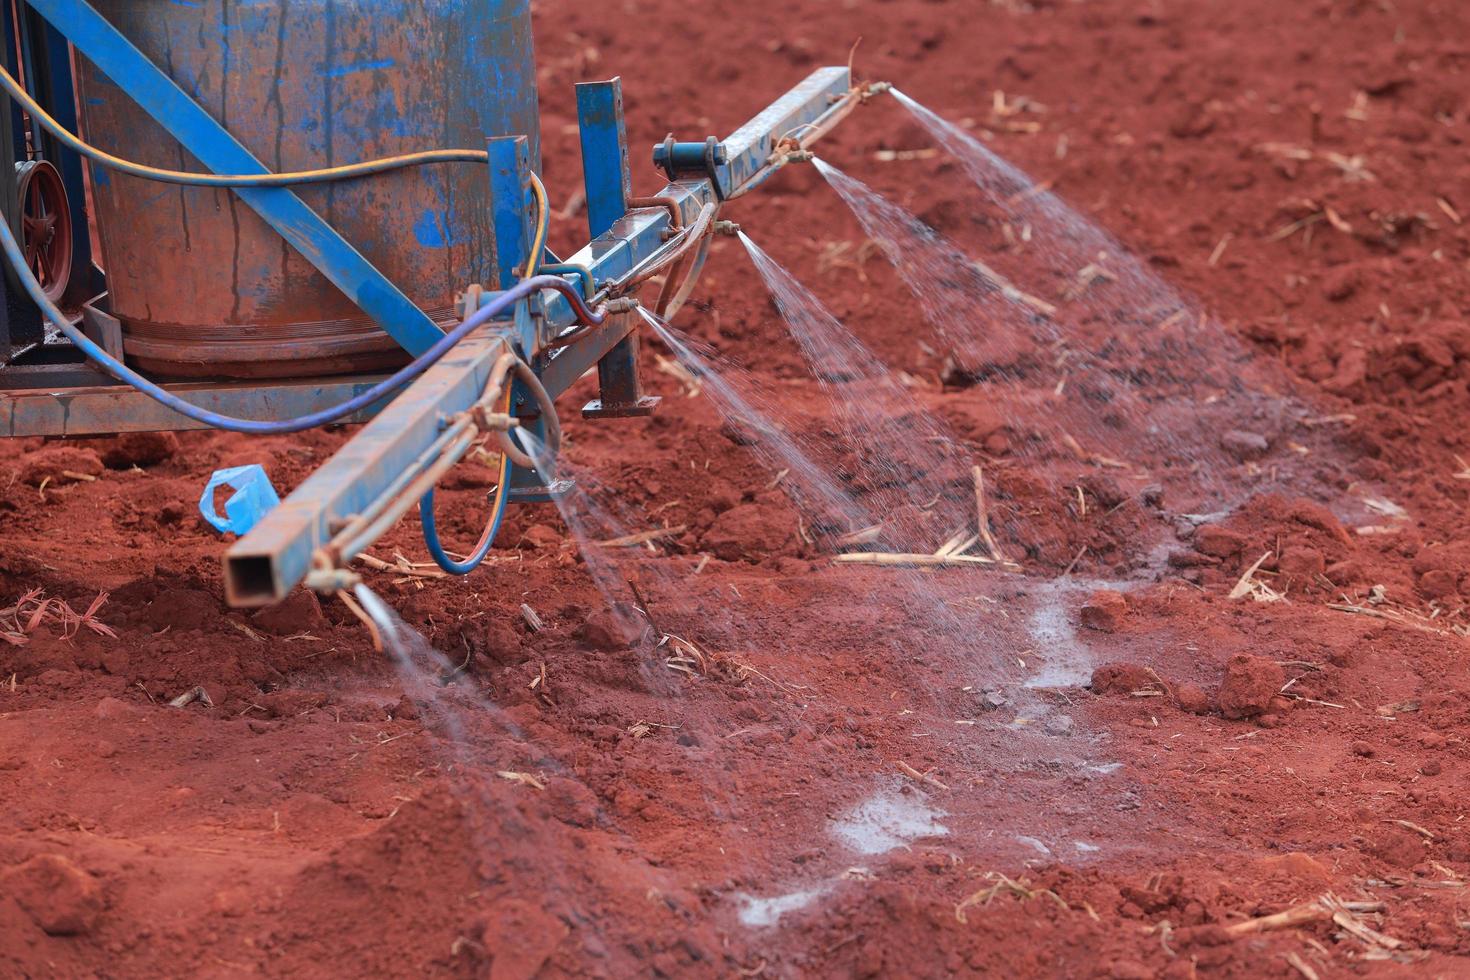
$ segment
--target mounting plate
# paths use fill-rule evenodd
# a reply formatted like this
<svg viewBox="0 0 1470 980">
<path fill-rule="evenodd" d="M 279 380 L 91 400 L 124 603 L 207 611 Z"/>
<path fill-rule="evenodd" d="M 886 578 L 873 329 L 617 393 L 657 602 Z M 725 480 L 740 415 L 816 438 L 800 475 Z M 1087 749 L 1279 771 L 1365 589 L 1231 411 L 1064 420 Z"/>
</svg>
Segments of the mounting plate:
<svg viewBox="0 0 1470 980">
<path fill-rule="evenodd" d="M 553 481 L 550 486 L 534 486 L 510 487 L 508 501 L 512 504 L 524 504 L 560 501 L 572 493 L 576 486 L 574 479 L 562 478 Z"/>
<path fill-rule="evenodd" d="M 645 396 L 630 404 L 614 404 L 605 406 L 602 399 L 595 399 L 589 402 L 581 409 L 583 419 L 597 419 L 635 417 L 644 417 L 652 415 L 661 401 L 661 396 Z"/>
</svg>

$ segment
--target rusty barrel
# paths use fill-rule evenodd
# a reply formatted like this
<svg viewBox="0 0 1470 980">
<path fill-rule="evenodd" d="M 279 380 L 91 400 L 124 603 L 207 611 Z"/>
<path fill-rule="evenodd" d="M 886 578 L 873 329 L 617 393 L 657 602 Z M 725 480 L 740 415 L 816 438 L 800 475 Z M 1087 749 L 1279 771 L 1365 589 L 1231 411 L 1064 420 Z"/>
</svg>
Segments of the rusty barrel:
<svg viewBox="0 0 1470 980">
<path fill-rule="evenodd" d="M 281 0 L 272 4 L 221 0 L 93 0 L 98 10 L 268 167 L 278 172 L 316 169 L 433 148 L 483 148 L 489 135 L 528 134 L 539 164 L 539 133 L 529 0 Z M 178 377 L 282 377 L 373 370 L 404 359 L 396 344 L 229 189 L 163 185 L 93 167 L 94 203 L 112 311 L 122 322 L 127 360 L 145 370 Z M 494 245 L 488 198 L 488 174 L 483 164 L 432 164 L 343 182 L 298 186 L 298 195 L 437 322 L 450 319 L 454 294 L 471 282 L 494 282 Z M 91 64 L 77 58 L 83 126 L 89 141 L 122 157 L 162 169 L 204 170 L 164 129 Z"/>
</svg>

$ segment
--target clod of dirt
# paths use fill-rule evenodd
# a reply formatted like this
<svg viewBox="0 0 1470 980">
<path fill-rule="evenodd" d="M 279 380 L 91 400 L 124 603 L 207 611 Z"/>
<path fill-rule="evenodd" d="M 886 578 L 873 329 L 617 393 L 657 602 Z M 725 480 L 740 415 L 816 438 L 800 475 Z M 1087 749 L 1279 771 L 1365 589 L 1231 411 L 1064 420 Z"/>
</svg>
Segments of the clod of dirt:
<svg viewBox="0 0 1470 980">
<path fill-rule="evenodd" d="M 196 588 L 181 587 L 170 589 L 160 590 L 158 594 L 141 613 L 140 620 L 156 631 L 171 627 L 175 630 L 201 629 L 216 621 L 221 611 L 221 603 L 215 594 Z"/>
<path fill-rule="evenodd" d="M 32 486 L 38 486 L 49 480 L 52 484 L 77 481 L 78 477 L 68 474 L 82 474 L 82 478 L 99 476 L 104 470 L 103 462 L 95 451 L 71 446 L 50 446 L 33 453 L 24 463 L 20 476 L 21 481 Z"/>
<path fill-rule="evenodd" d="M 132 704 L 113 697 L 103 697 L 98 700 L 93 710 L 93 714 L 98 718 L 104 720 L 109 720 L 133 717 L 141 713 L 141 709 Z"/>
<path fill-rule="evenodd" d="M 569 929 L 560 919 L 520 899 L 508 898 L 498 902 L 488 910 L 486 924 L 482 933 L 482 942 L 491 959 L 489 974 L 490 980 L 530 980 L 548 960 L 558 944 L 568 935 Z"/>
<path fill-rule="evenodd" d="M 1363 582 L 1367 576 L 1362 562 L 1352 559 L 1336 562 L 1326 567 L 1324 574 L 1334 585 L 1344 587 Z"/>
<path fill-rule="evenodd" d="M 1442 771 L 1442 764 L 1437 760 L 1429 760 L 1421 765 L 1419 772 L 1425 776 L 1431 777 L 1439 775 Z"/>
<path fill-rule="evenodd" d="M 540 524 L 535 524 L 530 526 L 522 533 L 519 545 L 523 549 L 544 550 L 555 550 L 559 548 L 563 539 L 563 534 L 548 526 Z"/>
<path fill-rule="evenodd" d="M 1447 598 L 1458 593 L 1457 576 L 1451 571 L 1444 569 L 1433 569 L 1420 575 L 1417 583 L 1419 591 L 1428 598 L 1433 599 Z"/>
<path fill-rule="evenodd" d="M 1153 674 L 1143 666 L 1126 662 L 1107 663 L 1094 669 L 1090 682 L 1090 687 L 1095 694 L 1119 693 L 1127 694 L 1156 684 Z"/>
<path fill-rule="evenodd" d="M 105 905 L 100 885 L 91 875 L 63 856 L 55 854 L 41 854 L 0 874 L 0 891 L 10 895 L 41 929 L 51 935 L 74 935 L 86 933 L 93 928 Z"/>
<path fill-rule="evenodd" d="M 281 690 L 257 696 L 254 700 L 262 707 L 269 718 L 286 718 L 302 716 L 314 709 L 323 707 L 328 701 L 326 693 L 304 690 Z"/>
<path fill-rule="evenodd" d="M 1220 442 L 1223 449 L 1238 460 L 1243 462 L 1261 458 L 1269 452 L 1270 446 L 1269 440 L 1260 434 L 1231 429 L 1222 435 Z"/>
<path fill-rule="evenodd" d="M 1309 582 L 1315 581 L 1316 576 L 1323 574 L 1326 568 L 1324 555 L 1319 550 L 1307 547 L 1291 547 L 1281 557 L 1277 568 L 1285 578 Z"/>
<path fill-rule="evenodd" d="M 172 458 L 180 449 L 179 439 L 173 432 L 139 432 L 123 434 L 111 440 L 99 441 L 102 462 L 109 469 L 122 470 L 134 467 L 144 468 L 160 464 Z"/>
<path fill-rule="evenodd" d="M 1099 590 L 1092 593 L 1081 608 L 1079 616 L 1081 624 L 1085 627 L 1104 632 L 1114 632 L 1122 627 L 1127 617 L 1128 607 L 1126 598 L 1122 593 L 1111 590 Z"/>
<path fill-rule="evenodd" d="M 1210 709 L 1210 697 L 1201 685 L 1191 682 L 1186 682 L 1177 687 L 1175 693 L 1176 701 L 1181 710 L 1195 714 L 1207 714 Z"/>
<path fill-rule="evenodd" d="M 627 647 L 633 638 L 633 632 L 627 619 L 608 609 L 601 609 L 594 612 L 577 628 L 575 638 L 586 647 L 593 650 L 615 650 Z"/>
<path fill-rule="evenodd" d="M 1376 750 L 1372 744 L 1361 740 L 1353 742 L 1351 747 L 1354 755 L 1365 758 L 1373 758 L 1376 754 Z"/>
<path fill-rule="evenodd" d="M 1363 283 L 1362 271 L 1358 267 L 1351 265 L 1344 265 L 1332 270 L 1324 277 L 1322 287 L 1323 297 L 1332 302 L 1344 302 L 1357 293 Z"/>
<path fill-rule="evenodd" d="M 1274 876 L 1282 876 L 1323 887 L 1327 886 L 1332 880 L 1332 871 L 1321 862 L 1307 854 L 1298 851 L 1294 851 L 1283 855 L 1275 855 L 1263 858 L 1257 863 L 1262 870 Z"/>
<path fill-rule="evenodd" d="M 260 610 L 252 616 L 252 621 L 258 626 L 278 635 L 287 636 L 308 632 L 325 627 L 327 623 L 317 594 L 309 589 L 299 587 L 279 603 Z"/>
<path fill-rule="evenodd" d="M 1273 701 L 1285 681 L 1283 669 L 1275 662 L 1247 654 L 1237 654 L 1228 661 L 1218 696 L 1221 714 L 1228 719 L 1239 719 L 1257 716 L 1271 710 Z"/>
<path fill-rule="evenodd" d="M 1203 524 L 1196 529 L 1193 538 L 1193 545 L 1196 551 L 1209 556 L 1224 559 L 1234 557 L 1243 551 L 1247 542 L 1244 536 L 1219 525 Z"/>
<path fill-rule="evenodd" d="M 718 516 L 704 537 L 704 547 L 720 560 L 730 561 L 745 559 L 755 561 L 784 550 L 793 537 L 788 514 L 781 509 L 758 502 L 738 505 Z"/>
<path fill-rule="evenodd" d="M 1396 826 L 1387 826 L 1378 831 L 1376 837 L 1369 843 L 1369 850 L 1372 855 L 1392 866 L 1403 868 L 1413 867 L 1425 858 L 1425 841 L 1414 833 Z"/>
</svg>

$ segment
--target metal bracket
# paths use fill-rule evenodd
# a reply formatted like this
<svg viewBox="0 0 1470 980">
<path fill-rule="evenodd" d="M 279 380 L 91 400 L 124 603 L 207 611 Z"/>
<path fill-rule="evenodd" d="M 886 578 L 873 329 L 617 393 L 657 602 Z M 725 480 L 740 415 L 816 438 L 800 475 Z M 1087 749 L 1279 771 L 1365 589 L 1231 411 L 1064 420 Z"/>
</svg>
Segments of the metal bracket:
<svg viewBox="0 0 1470 980">
<path fill-rule="evenodd" d="M 156 120 L 193 156 L 215 173 L 265 174 L 268 169 L 167 75 L 85 0 L 26 0 L 83 54 Z M 443 334 L 430 318 L 320 216 L 288 188 L 239 188 L 234 191 L 256 212 L 408 352 L 417 355 L 428 349 Z"/>
<path fill-rule="evenodd" d="M 719 168 L 729 163 L 725 146 L 713 135 L 702 142 L 677 142 L 671 133 L 659 144 L 655 145 L 653 152 L 653 163 L 662 169 L 671 181 L 694 175 L 707 177 L 711 182 L 718 197 L 724 199 L 726 189 L 720 186 Z"/>
<path fill-rule="evenodd" d="M 587 403 L 581 413 L 584 419 L 639 417 L 652 415 L 661 401 L 660 397 L 644 395 L 641 386 L 638 358 L 640 346 L 640 334 L 630 326 L 626 335 L 597 363 L 600 397 Z M 631 321 L 634 314 L 627 314 L 624 318 Z"/>
<path fill-rule="evenodd" d="M 576 95 L 590 238 L 595 239 L 609 230 L 627 212 L 627 202 L 632 196 L 630 169 L 628 159 L 623 99 L 620 77 L 608 81 L 579 83 L 576 87 Z"/>
</svg>

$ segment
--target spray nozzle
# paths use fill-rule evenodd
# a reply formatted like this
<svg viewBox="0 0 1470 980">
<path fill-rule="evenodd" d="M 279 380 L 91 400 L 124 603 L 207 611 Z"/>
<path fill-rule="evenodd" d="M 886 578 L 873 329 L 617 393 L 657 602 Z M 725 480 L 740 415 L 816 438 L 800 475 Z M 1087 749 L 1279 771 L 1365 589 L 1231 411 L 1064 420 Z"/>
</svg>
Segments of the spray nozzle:
<svg viewBox="0 0 1470 980">
<path fill-rule="evenodd" d="M 741 228 L 739 224 L 732 221 L 724 220 L 715 220 L 712 225 L 712 233 L 716 235 L 721 235 L 731 237 L 736 237 L 740 234 Z"/>
</svg>

